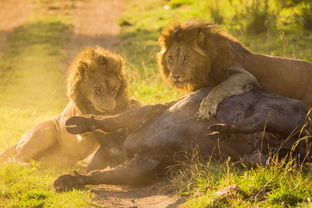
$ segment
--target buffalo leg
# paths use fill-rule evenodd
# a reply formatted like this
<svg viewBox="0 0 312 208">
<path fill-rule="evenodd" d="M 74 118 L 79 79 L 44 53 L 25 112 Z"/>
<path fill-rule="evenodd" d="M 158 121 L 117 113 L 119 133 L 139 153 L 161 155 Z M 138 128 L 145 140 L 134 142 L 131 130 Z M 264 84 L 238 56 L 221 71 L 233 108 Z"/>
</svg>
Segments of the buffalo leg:
<svg viewBox="0 0 312 208">
<path fill-rule="evenodd" d="M 264 130 L 264 129 L 266 125 L 266 117 L 261 113 L 256 113 L 249 117 L 245 118 L 244 118 L 238 122 L 234 125 L 224 124 L 226 123 L 220 123 L 214 124 L 209 127 L 210 129 L 211 130 L 220 132 L 225 133 L 251 133 L 260 131 Z"/>
<path fill-rule="evenodd" d="M 58 191 L 66 191 L 75 188 L 90 184 L 94 185 L 101 184 L 107 184 L 124 185 L 137 184 L 141 183 L 144 179 L 148 179 L 150 175 L 156 169 L 160 162 L 159 160 L 147 157 L 137 155 L 125 163 L 115 167 L 109 170 L 99 170 L 93 171 L 85 175 L 76 174 L 74 175 L 63 175 L 57 178 L 54 184 L 55 189 Z"/>
<path fill-rule="evenodd" d="M 130 131 L 138 128 L 150 120 L 154 118 L 170 106 L 163 104 L 156 104 L 154 105 L 150 105 L 144 106 L 129 110 L 120 114 L 102 118 L 104 119 L 96 119 L 93 117 L 89 118 L 78 116 L 73 117 L 67 120 L 66 124 L 68 132 L 74 134 L 79 134 L 98 129 L 100 129 L 106 132 L 115 132 L 121 129 L 125 129 Z"/>
</svg>

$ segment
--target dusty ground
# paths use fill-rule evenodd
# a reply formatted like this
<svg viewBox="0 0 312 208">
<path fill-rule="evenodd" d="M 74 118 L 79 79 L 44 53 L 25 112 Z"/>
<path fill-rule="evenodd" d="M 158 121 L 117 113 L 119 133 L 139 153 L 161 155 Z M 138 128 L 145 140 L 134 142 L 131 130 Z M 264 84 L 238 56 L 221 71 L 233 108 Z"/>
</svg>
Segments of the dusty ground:
<svg viewBox="0 0 312 208">
<path fill-rule="evenodd" d="M 109 49 L 113 49 L 118 46 L 119 41 L 117 37 L 115 36 L 119 34 L 119 27 L 117 23 L 121 13 L 123 4 L 121 0 L 82 0 L 75 3 L 75 8 L 73 12 L 73 23 L 74 27 L 72 36 L 70 41 L 67 47 L 67 51 L 70 59 L 80 50 L 85 47 L 93 47 L 98 45 Z"/>
<path fill-rule="evenodd" d="M 74 8 L 71 12 L 73 21 L 73 31 L 70 40 L 65 47 L 64 51 L 64 55 L 68 57 L 68 64 L 76 53 L 84 47 L 89 46 L 94 46 L 98 45 L 106 48 L 113 49 L 117 48 L 120 41 L 117 36 L 119 33 L 119 27 L 117 23 L 122 11 L 123 5 L 122 0 L 80 0 L 74 2 Z M 95 203 L 101 207 L 124 208 L 163 208 L 167 207 L 171 208 L 175 207 L 182 201 L 170 197 L 161 193 L 158 189 L 152 186 L 137 188 L 131 188 L 124 186 L 117 186 L 102 185 L 98 186 L 90 186 L 91 189 L 96 195 Z M 23 23 L 29 16 L 34 8 L 31 0 L 0 0 L 0 55 L 5 46 L 6 41 L 12 31 Z M 56 14 L 63 11 L 58 4 L 63 4 L 57 1 L 44 11 L 52 14 Z"/>
<path fill-rule="evenodd" d="M 33 6 L 31 0 L 22 0 L 24 1 L 16 0 L 0 0 L 0 54 L 1 56 L 1 50 L 3 50 L 6 41 L 9 35 L 13 30 L 19 26 L 28 18 L 31 13 Z"/>
</svg>

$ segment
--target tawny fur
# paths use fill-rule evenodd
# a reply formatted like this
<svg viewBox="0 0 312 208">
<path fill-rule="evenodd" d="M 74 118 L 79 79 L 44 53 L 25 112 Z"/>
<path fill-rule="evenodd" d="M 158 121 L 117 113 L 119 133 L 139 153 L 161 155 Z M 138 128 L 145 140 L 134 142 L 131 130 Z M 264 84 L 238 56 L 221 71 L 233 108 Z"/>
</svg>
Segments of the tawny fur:
<svg viewBox="0 0 312 208">
<path fill-rule="evenodd" d="M 192 91 L 204 87 L 214 87 L 213 91 L 202 101 L 199 113 L 199 118 L 210 118 L 205 113 L 214 113 L 216 109 L 217 104 L 227 97 L 245 92 L 257 86 L 257 81 L 265 88 L 271 91 L 300 100 L 309 106 L 312 104 L 312 87 L 310 84 L 312 80 L 312 63 L 299 60 L 269 56 L 253 53 L 249 49 L 236 39 L 222 31 L 218 26 L 209 22 L 200 20 L 192 20 L 182 23 L 177 23 L 170 25 L 163 30 L 160 36 L 159 41 L 162 50 L 159 54 L 159 67 L 164 79 L 167 80 L 177 87 L 186 89 Z M 173 76 L 178 77 L 182 82 L 178 80 L 174 80 Z"/>
<path fill-rule="evenodd" d="M 85 114 L 108 115 L 112 115 L 133 107 L 140 105 L 137 101 L 128 99 L 127 92 L 127 84 L 123 74 L 124 61 L 121 57 L 102 48 L 99 47 L 95 48 L 86 48 L 80 52 L 70 66 L 68 77 L 68 96 L 70 100 L 63 112 L 52 119 L 42 123 L 26 132 L 20 141 L 0 154 L 0 162 L 7 162 L 9 158 L 13 157 L 13 161 L 20 163 L 27 163 L 33 160 L 38 160 L 42 159 L 59 166 L 67 166 L 85 158 L 95 150 L 98 146 L 96 135 L 92 134 L 74 136 L 66 132 L 65 125 L 66 120 L 70 117 Z"/>
</svg>

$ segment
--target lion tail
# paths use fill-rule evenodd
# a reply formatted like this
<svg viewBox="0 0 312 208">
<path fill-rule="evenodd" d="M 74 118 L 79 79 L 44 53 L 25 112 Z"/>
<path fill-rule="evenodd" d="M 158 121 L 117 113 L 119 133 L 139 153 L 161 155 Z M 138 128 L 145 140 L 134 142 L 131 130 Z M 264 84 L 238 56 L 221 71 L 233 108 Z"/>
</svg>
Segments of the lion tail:
<svg viewBox="0 0 312 208">
<path fill-rule="evenodd" d="M 16 155 L 17 151 L 16 150 L 17 144 L 13 145 L 2 152 L 0 154 L 0 164 L 3 163 L 7 162 L 9 158 L 14 157 L 12 156 Z"/>
</svg>

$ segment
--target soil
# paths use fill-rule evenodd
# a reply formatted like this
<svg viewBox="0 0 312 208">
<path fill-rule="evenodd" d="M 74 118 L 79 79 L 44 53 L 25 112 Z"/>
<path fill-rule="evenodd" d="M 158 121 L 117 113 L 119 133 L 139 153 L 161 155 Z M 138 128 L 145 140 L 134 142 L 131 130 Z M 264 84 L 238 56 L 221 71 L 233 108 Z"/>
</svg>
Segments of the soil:
<svg viewBox="0 0 312 208">
<path fill-rule="evenodd" d="M 75 8 L 73 12 L 73 24 L 74 26 L 70 41 L 67 47 L 66 46 L 70 61 L 78 51 L 85 47 L 89 47 L 100 46 L 109 49 L 113 50 L 117 48 L 120 41 L 117 36 L 119 34 L 120 30 L 118 23 L 119 18 L 122 12 L 123 4 L 122 0 L 80 0 L 75 4 Z"/>
<path fill-rule="evenodd" d="M 23 23 L 29 16 L 30 15 L 33 8 L 32 1 L 30 0 L 22 0 L 24 1 L 16 0 L 0 0 L 0 32 L 0 54 L 1 56 L 1 52 L 5 46 L 6 41 L 12 31 Z"/>
</svg>

